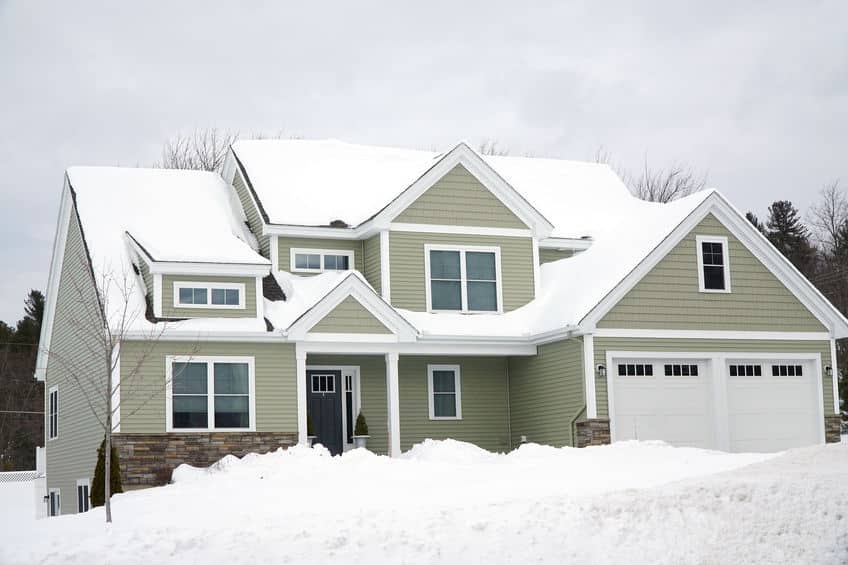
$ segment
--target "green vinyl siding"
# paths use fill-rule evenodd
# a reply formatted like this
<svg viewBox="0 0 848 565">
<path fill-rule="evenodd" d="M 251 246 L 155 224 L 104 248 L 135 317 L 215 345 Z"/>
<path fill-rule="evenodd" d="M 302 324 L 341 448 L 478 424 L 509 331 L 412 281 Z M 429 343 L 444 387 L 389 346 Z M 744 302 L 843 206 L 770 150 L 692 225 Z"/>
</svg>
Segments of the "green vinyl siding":
<svg viewBox="0 0 848 565">
<path fill-rule="evenodd" d="M 431 357 L 401 356 L 399 360 L 399 385 L 401 450 L 408 450 L 415 444 L 428 438 L 437 439 L 449 438 L 469 442 L 491 451 L 505 451 L 509 449 L 506 373 L 508 359 L 501 357 Z M 429 420 L 428 378 L 427 364 L 460 365 L 461 407 L 462 420 Z"/>
<path fill-rule="evenodd" d="M 393 221 L 407 223 L 470 226 L 524 229 L 528 227 L 475 177 L 461 165 L 457 165 L 419 197 L 399 215 Z"/>
<path fill-rule="evenodd" d="M 204 356 L 254 357 L 256 401 L 256 429 L 260 432 L 297 432 L 297 409 L 295 348 L 294 344 L 268 343 L 188 342 L 164 341 L 123 341 L 121 348 L 121 433 L 164 433 L 166 429 L 165 394 L 166 356 L 185 356 L 197 358 Z"/>
<path fill-rule="evenodd" d="M 270 237 L 262 235 L 263 220 L 240 170 L 236 169 L 233 180 L 233 186 L 246 217 L 249 228 L 259 243 L 260 247 L 260 252 L 265 258 L 270 258 Z"/>
<path fill-rule="evenodd" d="M 291 271 L 291 249 L 335 250 L 342 251 L 352 251 L 354 254 L 354 268 L 360 272 L 364 272 L 363 249 L 363 242 L 359 240 L 327 239 L 304 238 L 278 237 L 278 251 L 279 269 L 282 271 Z M 309 276 L 315 273 L 295 273 L 304 276 Z"/>
<path fill-rule="evenodd" d="M 768 269 L 711 214 L 698 225 L 623 297 L 599 323 L 598 328 L 628 328 L 764 331 L 825 331 L 824 327 Z M 728 238 L 731 293 L 699 293 L 696 235 L 724 236 Z"/>
<path fill-rule="evenodd" d="M 682 352 L 693 352 L 762 353 L 778 353 L 821 354 L 822 367 L 831 365 L 830 348 L 830 341 L 799 340 L 795 341 L 787 340 L 776 341 L 758 340 L 694 339 L 621 338 L 605 338 L 595 337 L 594 342 L 595 366 L 607 363 L 606 351 L 653 351 L 665 353 Z M 602 379 L 596 374 L 597 411 L 600 418 L 608 417 L 608 399 L 606 379 Z M 824 414 L 833 413 L 833 401 L 832 380 L 822 373 Z"/>
<path fill-rule="evenodd" d="M 309 331 L 316 333 L 350 333 L 383 334 L 392 333 L 381 322 L 358 301 L 353 296 L 348 296 L 314 326 Z"/>
<path fill-rule="evenodd" d="M 553 249 L 539 248 L 539 254 L 540 264 L 543 264 L 555 261 L 561 259 L 571 257 L 574 255 L 574 251 L 567 249 Z"/>
<path fill-rule="evenodd" d="M 145 290 L 146 294 L 152 298 L 153 294 L 153 276 L 149 269 L 148 265 L 143 261 L 138 261 L 138 267 L 145 285 Z"/>
<path fill-rule="evenodd" d="M 251 277 L 204 276 L 189 275 L 162 275 L 162 318 L 189 318 L 212 317 L 231 318 L 256 317 L 256 279 Z M 245 309 L 187 308 L 178 308 L 174 306 L 174 282 L 195 283 L 214 283 L 243 284 L 245 288 Z"/>
<path fill-rule="evenodd" d="M 500 247 L 503 302 L 503 311 L 510 311 L 525 305 L 533 299 L 534 295 L 532 239 L 528 237 L 513 237 L 405 232 L 392 231 L 389 238 L 390 256 L 391 294 L 393 307 L 426 312 L 425 245 L 472 246 Z"/>
<path fill-rule="evenodd" d="M 382 292 L 381 279 L 381 247 L 380 236 L 376 235 L 362 242 L 363 246 L 363 275 L 379 295 Z"/>
<path fill-rule="evenodd" d="M 308 354 L 307 359 L 307 366 L 358 366 L 360 373 L 360 393 L 361 411 L 366 419 L 369 430 L 368 449 L 373 452 L 385 455 L 388 451 L 388 417 L 387 404 L 385 355 L 334 355 Z"/>
<path fill-rule="evenodd" d="M 509 393 L 512 446 L 518 445 L 522 436 L 526 436 L 527 441 L 557 446 L 574 445 L 573 430 L 570 422 L 585 411 L 583 379 L 583 340 L 579 338 L 540 345 L 536 356 L 509 358 Z"/>
<path fill-rule="evenodd" d="M 81 328 L 98 328 L 99 320 L 96 314 L 97 299 L 92 279 L 81 266 L 89 263 L 74 205 L 70 216 L 60 278 L 57 292 L 53 324 L 45 377 L 45 438 L 49 429 L 47 420 L 49 391 L 54 386 L 58 387 L 58 416 L 57 438 L 46 440 L 46 458 L 47 488 L 60 488 L 62 514 L 68 514 L 77 512 L 76 480 L 92 477 L 96 461 L 96 451 L 104 435 L 104 430 L 89 406 L 88 398 L 101 417 L 106 412 L 101 392 L 105 384 L 106 367 L 96 352 L 103 351 L 102 345 L 92 332 Z"/>
</svg>

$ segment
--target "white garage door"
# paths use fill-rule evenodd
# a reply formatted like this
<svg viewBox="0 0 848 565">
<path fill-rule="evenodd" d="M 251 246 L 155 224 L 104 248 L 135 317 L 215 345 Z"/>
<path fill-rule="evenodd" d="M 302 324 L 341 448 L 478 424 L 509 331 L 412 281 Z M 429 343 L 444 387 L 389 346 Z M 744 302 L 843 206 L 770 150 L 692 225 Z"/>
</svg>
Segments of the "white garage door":
<svg viewBox="0 0 848 565">
<path fill-rule="evenodd" d="M 652 360 L 648 359 L 615 359 L 613 366 L 615 424 L 615 436 L 616 440 L 635 439 L 645 440 L 660 439 L 675 445 L 708 448 L 715 448 L 714 412 L 711 380 L 705 360 L 685 359 Z"/>
<path fill-rule="evenodd" d="M 782 360 L 746 360 L 729 362 L 727 368 L 727 401 L 729 442 L 731 451 L 775 451 L 818 443 L 818 394 L 813 362 Z"/>
</svg>

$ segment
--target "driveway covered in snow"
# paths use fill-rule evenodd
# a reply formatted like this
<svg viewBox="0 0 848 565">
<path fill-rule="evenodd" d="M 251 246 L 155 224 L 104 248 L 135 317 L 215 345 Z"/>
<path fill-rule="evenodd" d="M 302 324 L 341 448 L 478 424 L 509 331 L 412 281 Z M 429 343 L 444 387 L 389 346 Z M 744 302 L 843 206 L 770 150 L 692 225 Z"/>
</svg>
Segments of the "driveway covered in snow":
<svg viewBox="0 0 848 565">
<path fill-rule="evenodd" d="M 115 496 L 115 523 L 107 530 L 101 509 L 82 515 L 33 522 L 30 518 L 4 524 L 0 535 L 0 563 L 312 563 L 333 562 L 388 563 L 847 563 L 848 551 L 848 444 L 811 447 L 777 455 L 731 454 L 634 442 L 581 450 L 527 445 L 507 455 L 495 455 L 460 442 L 425 442 L 394 461 L 359 450 L 333 458 L 324 451 L 297 448 L 272 454 L 224 459 L 210 471 L 180 467 L 169 486 Z"/>
</svg>

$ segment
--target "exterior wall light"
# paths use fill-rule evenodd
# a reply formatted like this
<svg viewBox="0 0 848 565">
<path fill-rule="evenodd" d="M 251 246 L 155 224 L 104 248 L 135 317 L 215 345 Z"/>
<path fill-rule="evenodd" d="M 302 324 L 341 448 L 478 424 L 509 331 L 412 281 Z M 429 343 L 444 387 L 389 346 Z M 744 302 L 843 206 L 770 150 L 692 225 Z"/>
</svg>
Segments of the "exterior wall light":
<svg viewBox="0 0 848 565">
<path fill-rule="evenodd" d="M 832 366 L 828 365 L 826 366 L 825 367 L 825 372 L 828 377 L 832 377 L 833 373 L 833 371 Z"/>
<path fill-rule="evenodd" d="M 604 364 L 601 364 L 597 365 L 597 371 L 599 375 L 601 378 L 605 378 L 607 374 L 607 369 L 605 365 Z"/>
</svg>

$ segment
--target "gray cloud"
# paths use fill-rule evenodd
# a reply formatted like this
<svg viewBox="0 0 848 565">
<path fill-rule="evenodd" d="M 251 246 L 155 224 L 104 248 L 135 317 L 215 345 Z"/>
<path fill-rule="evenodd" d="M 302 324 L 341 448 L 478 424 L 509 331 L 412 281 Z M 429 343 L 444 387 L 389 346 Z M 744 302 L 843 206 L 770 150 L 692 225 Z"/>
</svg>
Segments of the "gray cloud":
<svg viewBox="0 0 848 565">
<path fill-rule="evenodd" d="M 0 265 L 0 320 L 17 320 L 28 288 L 45 286 L 63 169 L 72 164 L 150 164 L 158 158 L 162 141 L 177 131 L 214 126 L 250 132 L 281 130 L 310 137 L 332 137 L 361 142 L 439 149 L 460 139 L 498 138 L 515 152 L 586 160 L 603 144 L 627 167 L 638 167 L 645 154 L 657 165 L 683 160 L 709 173 L 710 184 L 723 190 L 739 207 L 763 213 L 770 200 L 787 197 L 806 209 L 823 183 L 840 176 L 847 177 L 844 136 L 848 122 L 848 38 L 843 29 L 848 10 L 845 2 L 708 4 L 641 2 L 637 5 L 589 2 L 541 4 L 428 2 L 411 7 L 379 2 L 293 4 L 273 3 L 152 2 L 137 4 L 98 2 L 0 2 L 0 200 Z"/>
</svg>

